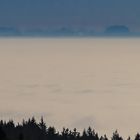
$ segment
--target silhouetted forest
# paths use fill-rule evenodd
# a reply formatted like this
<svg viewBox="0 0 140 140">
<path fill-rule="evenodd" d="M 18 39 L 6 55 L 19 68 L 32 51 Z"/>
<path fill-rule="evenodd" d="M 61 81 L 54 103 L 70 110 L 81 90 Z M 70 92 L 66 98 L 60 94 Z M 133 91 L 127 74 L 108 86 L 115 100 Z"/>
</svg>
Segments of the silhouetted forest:
<svg viewBox="0 0 140 140">
<path fill-rule="evenodd" d="M 86 129 L 84 129 L 82 133 L 77 132 L 77 130 L 75 127 L 72 131 L 68 128 L 63 128 L 62 132 L 58 132 L 54 127 L 48 126 L 47 126 L 42 117 L 39 123 L 37 123 L 34 117 L 30 119 L 28 119 L 28 121 L 23 120 L 22 124 L 19 124 L 19 122 L 16 126 L 12 119 L 7 122 L 2 120 L 0 122 L 0 140 L 109 140 L 106 135 L 102 136 L 99 137 L 95 130 L 90 127 Z M 111 140 L 123 140 L 123 139 L 116 130 L 112 135 Z M 134 140 L 140 140 L 140 134 L 138 133 L 137 133 Z M 129 136 L 127 140 L 131 140 Z"/>
</svg>

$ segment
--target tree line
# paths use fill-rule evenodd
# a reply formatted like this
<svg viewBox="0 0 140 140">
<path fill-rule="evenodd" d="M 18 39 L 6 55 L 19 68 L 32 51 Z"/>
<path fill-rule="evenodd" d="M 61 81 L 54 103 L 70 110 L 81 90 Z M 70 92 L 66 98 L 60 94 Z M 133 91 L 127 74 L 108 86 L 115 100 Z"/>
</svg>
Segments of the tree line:
<svg viewBox="0 0 140 140">
<path fill-rule="evenodd" d="M 27 120 L 28 121 L 23 120 L 23 121 L 20 125 L 19 122 L 16 126 L 12 119 L 7 122 L 2 120 L 0 122 L 0 140 L 109 140 L 106 135 L 102 136 L 99 137 L 98 133 L 93 129 L 90 127 L 89 126 L 86 130 L 85 128 L 82 133 L 78 132 L 76 128 L 75 127 L 72 131 L 68 128 L 63 128 L 62 132 L 56 131 L 55 127 L 49 126 L 47 126 L 42 117 L 39 123 L 38 124 L 33 116 L 32 118 Z M 123 139 L 116 130 L 112 135 L 111 140 L 123 140 Z M 140 135 L 138 132 L 133 140 L 140 140 Z M 127 140 L 131 140 L 131 138 L 129 136 Z"/>
</svg>

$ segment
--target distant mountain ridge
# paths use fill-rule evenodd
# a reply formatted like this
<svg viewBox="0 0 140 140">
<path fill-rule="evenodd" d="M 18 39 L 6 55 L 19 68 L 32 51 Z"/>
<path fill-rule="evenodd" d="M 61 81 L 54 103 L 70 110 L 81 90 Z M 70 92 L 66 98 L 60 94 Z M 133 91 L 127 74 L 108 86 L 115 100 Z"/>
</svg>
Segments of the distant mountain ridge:
<svg viewBox="0 0 140 140">
<path fill-rule="evenodd" d="M 128 27 L 123 25 L 114 25 L 107 27 L 105 31 L 106 34 L 130 34 L 130 31 Z"/>
<path fill-rule="evenodd" d="M 78 36 L 76 37 L 85 36 L 117 36 L 140 36 L 140 33 L 135 34 L 137 33 L 130 32 L 130 30 L 127 26 L 123 25 L 113 25 L 106 28 L 105 31 L 98 32 L 93 29 L 84 28 L 80 29 L 76 28 L 64 27 L 43 29 L 29 29 L 21 30 L 20 28 L 8 27 L 0 27 L 0 36 L 32 36 L 51 36 L 49 37 L 57 36 L 55 37 L 64 36 Z"/>
<path fill-rule="evenodd" d="M 21 32 L 17 29 L 12 27 L 0 27 L 0 35 L 3 36 L 7 36 L 12 35 L 10 36 L 15 35 L 19 35 L 20 33 Z"/>
</svg>

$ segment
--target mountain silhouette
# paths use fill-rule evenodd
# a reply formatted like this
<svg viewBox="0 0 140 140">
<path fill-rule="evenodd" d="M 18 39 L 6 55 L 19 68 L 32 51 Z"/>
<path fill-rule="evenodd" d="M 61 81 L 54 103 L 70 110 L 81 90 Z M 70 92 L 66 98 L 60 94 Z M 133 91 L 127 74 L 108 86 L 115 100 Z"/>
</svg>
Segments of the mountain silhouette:
<svg viewBox="0 0 140 140">
<path fill-rule="evenodd" d="M 130 32 L 128 27 L 123 25 L 115 25 L 107 27 L 107 29 L 105 31 L 106 34 L 129 34 Z"/>
</svg>

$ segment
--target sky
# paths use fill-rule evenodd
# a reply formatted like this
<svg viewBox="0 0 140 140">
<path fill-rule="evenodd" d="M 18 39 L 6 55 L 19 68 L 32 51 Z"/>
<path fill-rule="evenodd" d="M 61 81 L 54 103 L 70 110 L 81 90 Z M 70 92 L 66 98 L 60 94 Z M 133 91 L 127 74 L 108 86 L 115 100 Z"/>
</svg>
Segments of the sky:
<svg viewBox="0 0 140 140">
<path fill-rule="evenodd" d="M 0 0 L 0 26 L 12 26 L 20 28 L 39 28 L 64 27 L 87 28 L 92 28 L 95 30 L 102 30 L 107 27 L 111 25 L 124 25 L 128 26 L 131 30 L 136 31 L 140 30 L 140 8 L 139 10 L 140 1 L 138 0 L 116 0 L 118 1 L 112 0 L 11 0 Z"/>
</svg>

